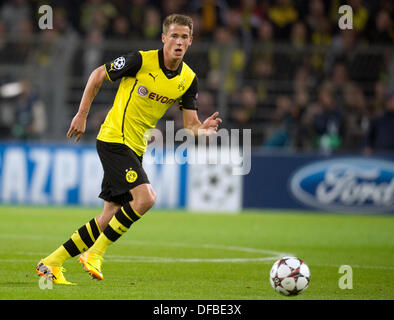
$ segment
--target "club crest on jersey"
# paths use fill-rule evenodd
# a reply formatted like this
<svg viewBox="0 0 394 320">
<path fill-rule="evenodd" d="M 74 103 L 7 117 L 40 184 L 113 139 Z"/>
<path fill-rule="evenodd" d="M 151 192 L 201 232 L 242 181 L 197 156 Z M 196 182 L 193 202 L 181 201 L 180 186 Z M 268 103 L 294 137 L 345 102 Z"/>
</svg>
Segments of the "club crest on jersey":
<svg viewBox="0 0 394 320">
<path fill-rule="evenodd" d="M 122 69 L 125 65 L 125 58 L 123 57 L 118 57 L 118 58 L 114 60 L 113 64 L 113 68 L 117 70 L 118 70 Z"/>
<path fill-rule="evenodd" d="M 139 96 L 140 95 L 142 97 L 143 97 L 147 96 L 149 92 L 147 88 L 141 85 L 137 88 L 137 92 Z"/>
<path fill-rule="evenodd" d="M 181 78 L 178 83 L 178 90 L 180 91 L 184 91 L 186 86 L 186 82 L 185 79 Z"/>
</svg>

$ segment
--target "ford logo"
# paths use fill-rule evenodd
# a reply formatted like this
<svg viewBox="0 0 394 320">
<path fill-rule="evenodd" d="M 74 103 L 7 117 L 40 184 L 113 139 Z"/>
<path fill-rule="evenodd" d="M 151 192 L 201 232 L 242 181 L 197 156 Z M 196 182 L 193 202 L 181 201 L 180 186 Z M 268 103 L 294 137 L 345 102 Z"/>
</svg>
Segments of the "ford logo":
<svg viewBox="0 0 394 320">
<path fill-rule="evenodd" d="M 320 209 L 331 211 L 358 212 L 394 212 L 394 162 L 376 159 L 356 158 L 338 158 L 332 160 L 322 161 L 306 165 L 295 172 L 289 181 L 289 187 L 293 196 L 305 205 Z"/>
</svg>

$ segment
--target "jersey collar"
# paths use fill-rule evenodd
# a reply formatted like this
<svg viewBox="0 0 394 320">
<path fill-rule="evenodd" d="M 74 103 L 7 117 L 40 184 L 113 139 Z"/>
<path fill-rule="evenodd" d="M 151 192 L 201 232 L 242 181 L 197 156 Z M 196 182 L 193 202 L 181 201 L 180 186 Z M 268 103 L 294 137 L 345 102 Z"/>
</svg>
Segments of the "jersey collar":
<svg viewBox="0 0 394 320">
<path fill-rule="evenodd" d="M 176 76 L 181 74 L 183 63 L 181 62 L 179 66 L 175 71 L 167 69 L 164 64 L 164 58 L 163 49 L 159 49 L 158 52 L 159 61 L 159 65 L 166 77 L 170 79 L 175 77 Z"/>
</svg>

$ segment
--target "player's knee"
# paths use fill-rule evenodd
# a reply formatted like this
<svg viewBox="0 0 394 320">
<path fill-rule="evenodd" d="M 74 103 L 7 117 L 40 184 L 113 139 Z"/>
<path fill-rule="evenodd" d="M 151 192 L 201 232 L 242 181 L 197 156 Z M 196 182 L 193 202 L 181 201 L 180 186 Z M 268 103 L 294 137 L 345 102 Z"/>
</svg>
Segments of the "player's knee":
<svg viewBox="0 0 394 320">
<path fill-rule="evenodd" d="M 145 207 L 146 205 L 147 210 L 148 210 L 154 206 L 155 202 L 157 197 L 155 192 L 153 191 L 151 191 L 151 192 L 146 198 L 144 202 Z"/>
<path fill-rule="evenodd" d="M 143 197 L 136 199 L 135 200 L 135 206 L 137 210 L 140 214 L 143 214 L 153 207 L 155 203 L 156 199 L 156 195 L 154 191 L 152 192 L 146 193 Z"/>
<path fill-rule="evenodd" d="M 152 206 L 153 206 L 157 198 L 157 196 L 154 190 L 152 188 L 151 190 L 151 196 L 153 200 L 153 202 Z"/>
</svg>

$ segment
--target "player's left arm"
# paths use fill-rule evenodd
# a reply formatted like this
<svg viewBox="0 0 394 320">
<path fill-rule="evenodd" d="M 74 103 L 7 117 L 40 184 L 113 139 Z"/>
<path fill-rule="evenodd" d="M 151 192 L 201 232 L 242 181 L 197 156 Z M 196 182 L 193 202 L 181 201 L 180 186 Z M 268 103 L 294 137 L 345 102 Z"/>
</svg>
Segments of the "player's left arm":
<svg viewBox="0 0 394 320">
<path fill-rule="evenodd" d="M 215 112 L 201 123 L 198 117 L 197 110 L 183 109 L 183 116 L 184 128 L 190 131 L 194 136 L 203 135 L 212 135 L 217 133 L 218 127 L 221 122 L 222 124 L 222 119 L 218 118 L 219 112 Z"/>
<path fill-rule="evenodd" d="M 182 110 L 183 121 L 185 129 L 191 132 L 191 134 L 195 136 L 202 135 L 209 135 L 216 134 L 219 124 L 223 121 L 218 117 L 219 113 L 217 112 L 213 113 L 213 114 L 202 122 L 198 118 L 196 102 L 198 97 L 198 80 L 196 76 L 188 89 L 182 97 L 180 103 L 180 107 Z"/>
</svg>

